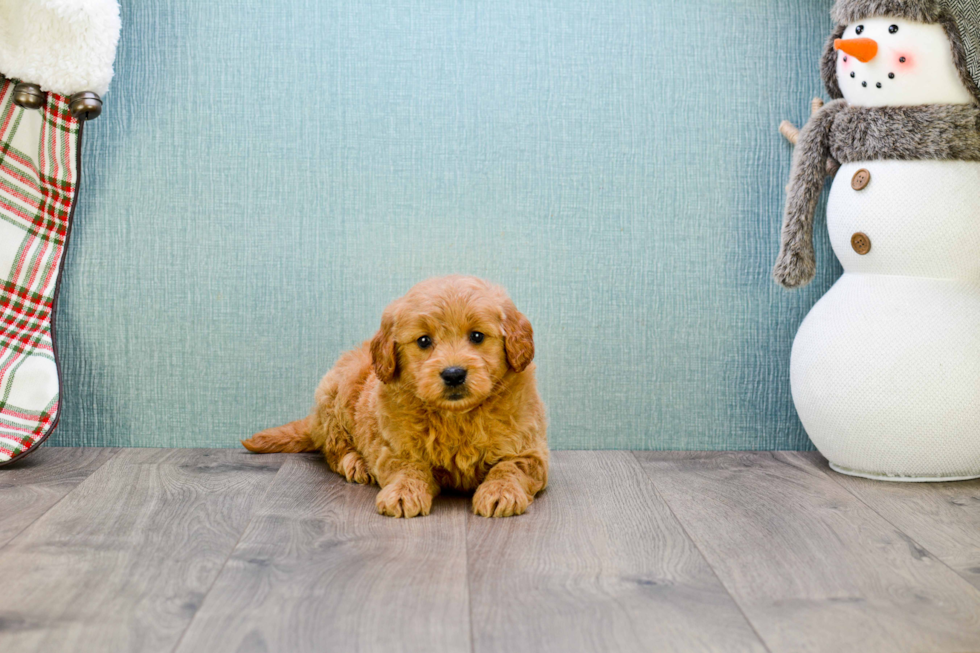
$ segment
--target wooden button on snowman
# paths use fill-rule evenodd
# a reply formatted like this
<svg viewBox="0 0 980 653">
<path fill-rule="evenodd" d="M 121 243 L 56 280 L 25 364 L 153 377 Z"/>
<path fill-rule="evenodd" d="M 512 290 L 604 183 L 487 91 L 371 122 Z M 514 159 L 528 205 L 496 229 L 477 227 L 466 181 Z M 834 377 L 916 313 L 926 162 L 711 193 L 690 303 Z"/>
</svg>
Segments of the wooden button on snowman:
<svg viewBox="0 0 980 653">
<path fill-rule="evenodd" d="M 779 253 L 774 272 L 776 281 L 789 289 L 807 284 L 816 273 L 812 241 L 813 216 L 828 170 L 839 169 L 828 200 L 827 223 L 832 246 L 845 272 L 805 318 L 795 338 L 791 359 L 792 394 L 801 422 L 815 445 L 839 472 L 883 480 L 906 481 L 954 480 L 980 477 L 980 94 L 980 4 L 975 0 L 837 0 L 832 13 L 837 26 L 823 56 L 822 75 L 833 101 L 818 109 L 797 136 Z"/>
</svg>

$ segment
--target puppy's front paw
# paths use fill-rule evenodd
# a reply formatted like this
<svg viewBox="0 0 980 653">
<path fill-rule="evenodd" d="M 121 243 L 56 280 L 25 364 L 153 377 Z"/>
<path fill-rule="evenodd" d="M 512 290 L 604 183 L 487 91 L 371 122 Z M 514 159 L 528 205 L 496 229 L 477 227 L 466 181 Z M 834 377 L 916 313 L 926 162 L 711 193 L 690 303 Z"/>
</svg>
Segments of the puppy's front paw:
<svg viewBox="0 0 980 653">
<path fill-rule="evenodd" d="M 426 485 L 420 481 L 400 479 L 384 487 L 377 495 L 376 503 L 379 514 L 388 516 L 409 518 L 430 513 L 433 496 Z"/>
<path fill-rule="evenodd" d="M 349 452 L 341 459 L 340 466 L 343 472 L 345 479 L 349 482 L 354 482 L 360 484 L 369 484 L 374 481 L 368 470 L 366 463 L 359 453 Z"/>
<path fill-rule="evenodd" d="M 475 514 L 486 517 L 507 517 L 523 514 L 532 500 L 518 483 L 506 479 L 485 481 L 477 489 L 473 498 L 473 510 Z"/>
</svg>

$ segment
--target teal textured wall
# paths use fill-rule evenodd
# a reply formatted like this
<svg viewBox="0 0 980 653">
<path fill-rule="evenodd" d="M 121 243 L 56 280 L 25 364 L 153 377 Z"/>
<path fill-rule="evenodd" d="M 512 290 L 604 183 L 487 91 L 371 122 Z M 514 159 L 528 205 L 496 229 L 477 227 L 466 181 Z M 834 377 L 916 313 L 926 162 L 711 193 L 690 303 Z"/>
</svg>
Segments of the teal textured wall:
<svg viewBox="0 0 980 653">
<path fill-rule="evenodd" d="M 86 128 L 84 177 L 57 321 L 65 387 L 62 426 L 52 443 L 65 445 L 236 446 L 238 438 L 307 413 L 315 383 L 340 353 L 374 334 L 383 306 L 422 278 L 456 271 L 484 276 L 506 286 L 536 328 L 540 387 L 551 415 L 550 439 L 555 448 L 806 448 L 809 444 L 792 407 L 787 368 L 793 333 L 808 310 L 839 273 L 819 222 L 820 273 L 811 288 L 791 294 L 770 282 L 791 151 L 774 130 L 781 119 L 805 120 L 811 96 L 822 94 L 816 63 L 828 32 L 830 0 L 553 1 L 324 0 L 125 0 L 117 72 L 101 118 Z"/>
</svg>

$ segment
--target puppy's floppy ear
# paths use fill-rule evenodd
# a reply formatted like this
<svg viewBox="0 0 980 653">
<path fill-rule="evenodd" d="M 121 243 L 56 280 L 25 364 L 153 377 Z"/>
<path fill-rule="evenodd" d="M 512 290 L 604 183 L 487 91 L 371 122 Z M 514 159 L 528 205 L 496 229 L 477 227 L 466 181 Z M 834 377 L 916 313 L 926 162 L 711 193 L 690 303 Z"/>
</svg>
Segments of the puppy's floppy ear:
<svg viewBox="0 0 980 653">
<path fill-rule="evenodd" d="M 505 352 L 508 364 L 516 372 L 523 372 L 534 359 L 534 352 L 533 330 L 530 322 L 523 314 L 519 312 L 511 301 L 507 300 L 504 309 L 504 319 L 503 323 Z"/>
<path fill-rule="evenodd" d="M 390 383 L 397 375 L 397 357 L 396 344 L 394 336 L 394 320 L 391 314 L 387 310 L 383 315 L 380 329 L 373 338 L 370 346 L 373 368 L 378 378 L 384 383 Z"/>
</svg>

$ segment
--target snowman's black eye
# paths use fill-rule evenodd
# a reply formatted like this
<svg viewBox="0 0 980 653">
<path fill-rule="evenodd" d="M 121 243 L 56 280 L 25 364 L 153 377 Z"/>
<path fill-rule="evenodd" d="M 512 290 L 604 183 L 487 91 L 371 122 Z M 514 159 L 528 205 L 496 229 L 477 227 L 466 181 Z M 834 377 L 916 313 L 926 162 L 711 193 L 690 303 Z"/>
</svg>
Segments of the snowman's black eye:
<svg viewBox="0 0 980 653">
<path fill-rule="evenodd" d="M 899 26 L 897 25 L 891 25 L 889 28 L 889 32 L 890 34 L 894 34 L 898 32 L 899 30 Z"/>
<path fill-rule="evenodd" d="M 859 35 L 863 33 L 864 29 L 864 25 L 860 25 L 856 27 L 855 32 L 855 33 Z"/>
</svg>

